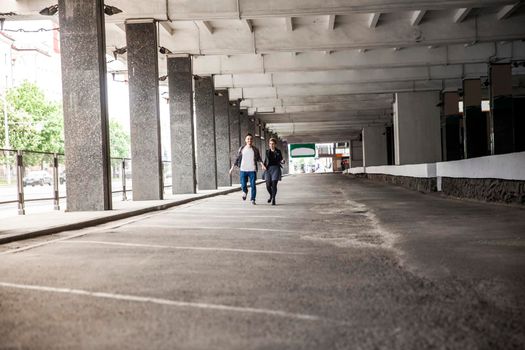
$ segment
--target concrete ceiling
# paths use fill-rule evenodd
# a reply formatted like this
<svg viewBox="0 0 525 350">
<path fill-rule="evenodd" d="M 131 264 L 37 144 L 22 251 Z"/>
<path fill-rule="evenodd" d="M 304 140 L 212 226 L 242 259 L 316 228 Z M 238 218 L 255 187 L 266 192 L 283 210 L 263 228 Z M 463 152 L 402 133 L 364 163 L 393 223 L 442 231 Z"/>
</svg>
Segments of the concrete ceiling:
<svg viewBox="0 0 525 350">
<path fill-rule="evenodd" d="M 345 141 L 357 135 L 363 126 L 389 124 L 391 120 L 393 93 L 404 91 L 422 91 L 460 88 L 464 77 L 487 77 L 489 62 L 525 61 L 525 6 L 520 6 L 523 1 L 491 0 L 447 0 L 441 1 L 371 0 L 149 0 L 106 0 L 107 4 L 120 8 L 123 12 L 106 18 L 106 39 L 109 53 L 126 45 L 124 22 L 129 19 L 153 18 L 159 21 L 159 44 L 167 48 L 174 54 L 194 54 L 194 75 L 214 75 L 216 89 L 229 89 L 231 100 L 242 99 L 241 105 L 289 142 L 308 141 Z M 43 18 L 37 12 L 53 3 L 48 0 L 2 0 L 2 12 L 15 12 L 6 20 Z M 158 62 L 161 75 L 166 74 L 166 56 L 161 55 Z M 126 54 L 118 58 L 125 62 Z M 116 73 L 126 75 L 125 70 Z"/>
</svg>

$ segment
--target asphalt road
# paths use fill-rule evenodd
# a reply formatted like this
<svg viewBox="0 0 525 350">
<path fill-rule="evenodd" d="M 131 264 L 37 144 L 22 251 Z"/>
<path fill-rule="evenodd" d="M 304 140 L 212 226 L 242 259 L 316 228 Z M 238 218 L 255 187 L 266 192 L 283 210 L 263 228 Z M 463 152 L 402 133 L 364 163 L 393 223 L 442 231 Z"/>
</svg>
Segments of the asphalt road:
<svg viewBox="0 0 525 350">
<path fill-rule="evenodd" d="M 525 217 L 523 209 L 445 199 L 333 174 L 307 174 L 288 177 L 280 184 L 277 206 L 267 206 L 265 189 L 259 185 L 258 206 L 241 201 L 239 193 L 207 199 L 176 208 L 98 227 L 0 246 L 0 349 L 428 349 L 525 349 L 525 244 Z"/>
</svg>

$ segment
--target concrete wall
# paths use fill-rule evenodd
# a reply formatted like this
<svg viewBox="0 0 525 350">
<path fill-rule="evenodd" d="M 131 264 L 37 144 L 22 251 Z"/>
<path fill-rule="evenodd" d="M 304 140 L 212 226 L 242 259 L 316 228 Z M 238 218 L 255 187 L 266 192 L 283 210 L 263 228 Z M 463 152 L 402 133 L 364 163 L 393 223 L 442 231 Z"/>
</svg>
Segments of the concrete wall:
<svg viewBox="0 0 525 350">
<path fill-rule="evenodd" d="M 449 162 L 442 162 L 436 163 L 436 175 L 440 177 L 467 178 L 490 178 L 497 179 L 518 180 L 525 181 L 525 152 L 518 152 L 502 155 L 488 156 Z"/>
<path fill-rule="evenodd" d="M 488 156 L 461 160 L 444 162 L 386 166 L 380 166 L 352 168 L 348 171 L 353 174 L 359 174 L 363 173 L 372 174 L 384 174 L 397 176 L 420 177 L 437 177 L 491 179 L 499 179 L 525 181 L 525 152 L 518 152 L 509 154 Z"/>
<path fill-rule="evenodd" d="M 384 165 L 388 164 L 387 151 L 386 127 L 367 127 L 362 130 L 363 140 L 363 166 L 367 167 L 371 166 Z"/>
<path fill-rule="evenodd" d="M 423 92 L 396 93 L 396 100 L 394 104 L 394 127 L 395 161 L 396 165 L 437 162 L 441 160 L 440 108 L 437 106 L 440 102 L 440 92 L 436 91 Z"/>
</svg>

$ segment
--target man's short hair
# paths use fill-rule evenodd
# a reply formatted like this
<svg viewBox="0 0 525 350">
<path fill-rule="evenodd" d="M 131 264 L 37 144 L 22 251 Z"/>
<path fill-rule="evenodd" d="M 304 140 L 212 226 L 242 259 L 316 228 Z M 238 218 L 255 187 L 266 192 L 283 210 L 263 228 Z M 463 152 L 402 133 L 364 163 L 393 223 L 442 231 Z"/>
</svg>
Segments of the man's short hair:
<svg viewBox="0 0 525 350">
<path fill-rule="evenodd" d="M 270 137 L 269 142 L 275 142 L 273 143 L 277 144 L 277 140 L 275 138 L 271 138 Z"/>
<path fill-rule="evenodd" d="M 251 136 L 253 139 L 253 135 L 251 133 L 247 133 L 245 136 L 245 138 L 249 136 Z"/>
</svg>

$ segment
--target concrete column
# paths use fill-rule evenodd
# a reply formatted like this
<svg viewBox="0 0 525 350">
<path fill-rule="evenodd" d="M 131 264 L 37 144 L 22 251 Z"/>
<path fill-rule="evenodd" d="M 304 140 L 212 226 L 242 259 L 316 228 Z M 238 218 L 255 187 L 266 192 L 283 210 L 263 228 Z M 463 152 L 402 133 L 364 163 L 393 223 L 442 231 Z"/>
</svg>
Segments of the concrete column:
<svg viewBox="0 0 525 350">
<path fill-rule="evenodd" d="M 196 193 L 196 177 L 193 108 L 193 87 L 192 64 L 191 56 L 185 57 L 168 57 L 167 62 L 169 89 L 170 119 L 171 140 L 172 174 L 172 194 L 179 194 Z"/>
<path fill-rule="evenodd" d="M 133 200 L 157 200 L 163 198 L 163 193 L 161 145 L 158 71 L 157 36 L 156 25 L 152 19 L 141 23 L 126 23 L 126 32 L 128 67 L 130 115 Z"/>
<path fill-rule="evenodd" d="M 386 134 L 387 150 L 387 164 L 389 165 L 393 165 L 395 164 L 395 160 L 394 147 L 395 149 L 394 142 L 394 133 L 393 129 L 394 129 L 392 125 L 385 127 Z"/>
<path fill-rule="evenodd" d="M 260 136 L 261 134 L 261 127 L 260 125 L 261 123 L 259 119 L 255 117 L 253 117 L 253 130 L 252 134 L 254 135 L 254 143 L 255 147 L 259 150 L 261 158 L 264 158 L 264 154 L 262 146 L 262 141 Z M 263 171 L 261 166 L 258 163 L 257 179 L 261 179 Z"/>
<path fill-rule="evenodd" d="M 67 171 L 67 211 L 87 211 L 110 210 L 112 206 L 110 165 L 109 128 L 107 109 L 105 26 L 102 0 L 59 0 L 59 12 L 62 77 L 65 148 L 65 159 Z"/>
<path fill-rule="evenodd" d="M 283 153 L 283 158 L 285 161 L 285 163 L 283 165 L 283 174 L 288 174 L 289 172 L 289 164 L 290 162 L 288 148 L 288 143 L 286 142 L 282 142 L 281 150 Z"/>
<path fill-rule="evenodd" d="M 228 90 L 216 90 L 214 99 L 215 117 L 215 134 L 216 146 L 217 168 L 217 185 L 222 187 L 231 186 L 231 181 L 229 173 L 230 163 L 230 144 L 229 121 L 229 95 Z"/>
<path fill-rule="evenodd" d="M 430 91 L 428 92 L 418 92 L 396 93 L 396 100 L 394 104 L 394 127 L 395 161 L 396 165 L 423 163 L 429 163 L 441 161 L 440 109 L 439 105 L 440 101 L 440 91 Z"/>
<path fill-rule="evenodd" d="M 261 146 L 262 150 L 264 150 L 268 148 L 268 141 L 269 137 L 267 137 L 267 131 L 263 123 L 263 127 L 261 127 Z"/>
<path fill-rule="evenodd" d="M 372 166 L 387 165 L 388 161 L 387 156 L 387 148 L 386 131 L 385 127 L 365 127 L 362 132 L 363 138 L 362 149 L 363 147 L 363 167 Z"/>
<path fill-rule="evenodd" d="M 240 133 L 240 105 L 239 101 L 233 101 L 229 103 L 229 119 L 230 141 L 230 168 L 235 161 L 237 156 L 238 150 L 242 143 Z M 232 173 L 231 178 L 232 184 L 239 184 L 239 169 L 235 167 Z"/>
<path fill-rule="evenodd" d="M 443 105 L 442 128 L 442 152 L 443 160 L 448 161 L 461 159 L 463 156 L 463 148 L 461 142 L 461 117 L 459 113 L 459 93 L 454 91 L 455 92 L 443 92 Z"/>
<path fill-rule="evenodd" d="M 241 108 L 240 113 L 240 146 L 244 146 L 245 142 L 245 138 L 246 134 L 251 133 L 252 133 L 251 127 L 252 123 L 249 116 L 248 115 L 247 110 Z"/>
<path fill-rule="evenodd" d="M 217 167 L 216 154 L 215 131 L 214 102 L 214 88 L 213 77 L 210 76 L 206 77 L 195 77 L 195 104 L 197 144 L 197 185 L 199 190 L 210 190 L 217 189 Z"/>
<path fill-rule="evenodd" d="M 511 64 L 490 64 L 490 94 L 491 116 L 491 134 L 492 138 L 491 149 L 491 154 L 501 154 L 515 152 L 514 116 L 513 111 L 512 84 L 512 69 Z"/>
<path fill-rule="evenodd" d="M 487 120 L 481 109 L 481 102 L 482 98 L 481 87 L 481 83 L 480 79 L 465 79 L 463 82 L 463 100 L 464 140 L 464 152 L 465 158 L 484 156 L 488 154 L 488 137 Z"/>
<path fill-rule="evenodd" d="M 363 152 L 362 141 L 360 140 L 351 140 L 350 143 L 350 160 L 349 165 L 351 168 L 362 167 L 363 165 Z M 335 163 L 333 166 L 334 170 L 335 168 Z"/>
</svg>

